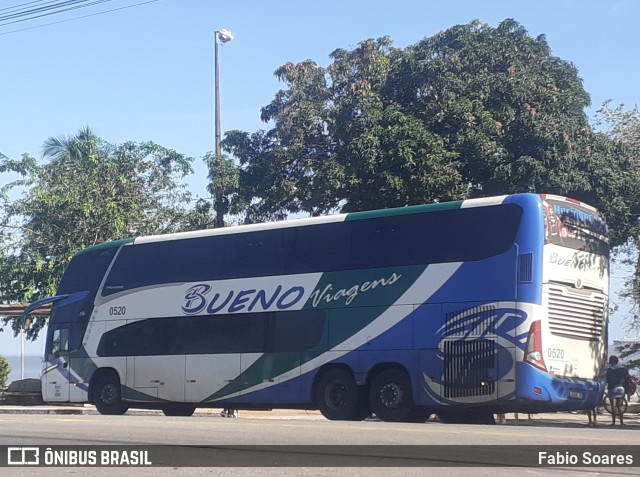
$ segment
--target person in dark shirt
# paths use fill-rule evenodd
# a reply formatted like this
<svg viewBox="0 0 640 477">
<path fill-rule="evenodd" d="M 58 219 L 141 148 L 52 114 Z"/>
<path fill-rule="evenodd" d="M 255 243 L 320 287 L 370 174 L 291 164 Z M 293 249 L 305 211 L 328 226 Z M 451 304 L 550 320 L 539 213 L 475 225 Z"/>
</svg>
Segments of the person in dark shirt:
<svg viewBox="0 0 640 477">
<path fill-rule="evenodd" d="M 626 391 L 625 387 L 628 375 L 628 370 L 620 364 L 617 356 L 611 356 L 609 359 L 609 367 L 606 374 L 607 391 L 610 402 L 613 420 L 611 425 L 615 426 L 616 416 L 618 414 L 620 425 L 624 425 L 622 408 L 624 395 Z"/>
</svg>

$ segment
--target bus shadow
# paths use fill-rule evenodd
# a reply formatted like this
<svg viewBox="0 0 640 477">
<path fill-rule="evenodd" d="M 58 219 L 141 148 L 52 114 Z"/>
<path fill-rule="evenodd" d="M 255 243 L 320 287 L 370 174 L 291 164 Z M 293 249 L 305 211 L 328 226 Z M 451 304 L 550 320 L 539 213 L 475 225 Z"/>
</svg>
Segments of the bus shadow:
<svg viewBox="0 0 640 477">
<path fill-rule="evenodd" d="M 588 418 L 586 413 L 559 413 L 557 414 L 533 414 L 529 416 L 520 414 L 517 418 L 512 415 L 507 415 L 505 421 L 500 423 L 496 419 L 496 424 L 502 425 L 536 427 L 550 427 L 602 429 L 629 430 L 640 430 L 640 415 L 636 414 L 624 416 L 624 425 L 620 426 L 618 422 L 612 427 L 610 416 L 606 415 L 599 415 L 595 428 L 588 426 Z"/>
</svg>

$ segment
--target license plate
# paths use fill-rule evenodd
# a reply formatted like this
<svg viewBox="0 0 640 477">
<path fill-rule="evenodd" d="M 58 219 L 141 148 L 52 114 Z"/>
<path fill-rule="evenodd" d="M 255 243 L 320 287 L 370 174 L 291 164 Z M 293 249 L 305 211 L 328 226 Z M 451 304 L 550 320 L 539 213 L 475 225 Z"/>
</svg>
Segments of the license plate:
<svg viewBox="0 0 640 477">
<path fill-rule="evenodd" d="M 569 395 L 570 398 L 573 399 L 583 399 L 583 393 L 582 391 L 570 390 Z"/>
</svg>

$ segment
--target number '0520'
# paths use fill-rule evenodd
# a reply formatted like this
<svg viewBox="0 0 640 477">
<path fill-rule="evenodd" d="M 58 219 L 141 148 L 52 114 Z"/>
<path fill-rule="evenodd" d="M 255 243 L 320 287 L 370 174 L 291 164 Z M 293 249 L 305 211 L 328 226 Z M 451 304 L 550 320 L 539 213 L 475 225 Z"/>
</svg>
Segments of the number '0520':
<svg viewBox="0 0 640 477">
<path fill-rule="evenodd" d="M 126 314 L 126 307 L 124 306 L 114 306 L 109 308 L 109 315 L 112 316 L 122 316 Z"/>
<path fill-rule="evenodd" d="M 552 348 L 548 348 L 548 357 L 551 358 L 559 359 L 563 359 L 565 355 L 565 351 L 564 349 Z"/>
</svg>

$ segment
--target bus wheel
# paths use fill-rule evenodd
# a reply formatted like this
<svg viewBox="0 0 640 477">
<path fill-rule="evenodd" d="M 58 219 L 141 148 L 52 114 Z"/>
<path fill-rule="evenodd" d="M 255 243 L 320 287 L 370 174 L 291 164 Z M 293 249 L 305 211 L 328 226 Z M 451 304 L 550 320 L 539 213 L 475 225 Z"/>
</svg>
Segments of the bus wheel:
<svg viewBox="0 0 640 477">
<path fill-rule="evenodd" d="M 317 385 L 315 399 L 318 408 L 326 419 L 333 420 L 353 420 L 358 417 L 361 404 L 360 402 L 358 388 L 352 375 L 347 370 L 335 368 L 328 371 L 322 375 Z"/>
<path fill-rule="evenodd" d="M 121 415 L 127 412 L 128 408 L 122 401 L 121 396 L 121 386 L 119 378 L 115 372 L 104 372 L 97 377 L 94 385 L 95 389 L 93 393 L 94 401 L 96 407 L 99 412 L 104 415 Z"/>
<path fill-rule="evenodd" d="M 372 414 L 371 413 L 368 403 L 366 388 L 362 387 L 358 387 L 358 403 L 356 407 L 350 416 L 345 420 L 354 421 L 362 421 Z"/>
<path fill-rule="evenodd" d="M 170 405 L 163 408 L 162 411 L 165 416 L 192 416 L 195 411 L 196 407 L 191 405 L 185 405 L 178 404 L 174 405 Z"/>
<path fill-rule="evenodd" d="M 410 379 L 406 373 L 399 369 L 387 369 L 382 371 L 374 377 L 371 383 L 370 398 L 371 410 L 381 421 L 394 422 L 404 421 L 410 416 L 413 409 L 413 400 Z"/>
</svg>

